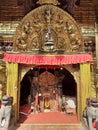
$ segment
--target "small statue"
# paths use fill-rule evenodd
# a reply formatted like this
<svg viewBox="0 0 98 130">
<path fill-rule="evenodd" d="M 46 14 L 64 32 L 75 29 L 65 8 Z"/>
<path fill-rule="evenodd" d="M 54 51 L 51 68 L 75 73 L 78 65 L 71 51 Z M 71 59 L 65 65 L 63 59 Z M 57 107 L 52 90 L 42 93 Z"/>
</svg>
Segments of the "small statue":
<svg viewBox="0 0 98 130">
<path fill-rule="evenodd" d="M 22 50 L 26 50 L 27 46 L 27 41 L 26 43 L 27 38 L 27 34 L 26 33 L 22 33 L 22 37 L 19 38 L 17 42 L 17 44 L 18 48 Z"/>
<path fill-rule="evenodd" d="M 12 108 L 13 98 L 7 95 L 4 95 L 2 98 L 1 104 L 0 115 L 0 127 L 6 129 L 8 129 L 11 119 L 12 115 Z"/>
<path fill-rule="evenodd" d="M 29 34 L 30 30 L 30 22 L 27 22 L 25 26 L 24 24 L 24 32 L 27 34 Z"/>
<path fill-rule="evenodd" d="M 65 96 L 63 94 L 62 98 L 62 102 L 61 109 L 62 112 L 66 112 L 66 105 L 67 105 Z"/>
<path fill-rule="evenodd" d="M 93 126 L 92 123 L 93 125 L 93 120 L 97 121 L 96 122 L 96 130 L 98 130 L 98 100 L 95 98 L 87 98 L 86 105 L 86 107 L 83 113 L 83 120 L 85 124 L 86 127 L 90 130 L 94 130 Z"/>
</svg>

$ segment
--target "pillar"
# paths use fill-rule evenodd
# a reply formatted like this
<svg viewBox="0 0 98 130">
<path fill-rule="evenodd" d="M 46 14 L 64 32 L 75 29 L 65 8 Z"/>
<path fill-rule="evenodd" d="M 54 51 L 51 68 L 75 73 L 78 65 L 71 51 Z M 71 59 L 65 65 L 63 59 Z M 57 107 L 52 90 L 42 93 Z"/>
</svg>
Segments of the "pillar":
<svg viewBox="0 0 98 130">
<path fill-rule="evenodd" d="M 95 25 L 95 39 L 96 51 L 96 67 L 98 70 L 98 24 L 96 22 Z"/>
</svg>

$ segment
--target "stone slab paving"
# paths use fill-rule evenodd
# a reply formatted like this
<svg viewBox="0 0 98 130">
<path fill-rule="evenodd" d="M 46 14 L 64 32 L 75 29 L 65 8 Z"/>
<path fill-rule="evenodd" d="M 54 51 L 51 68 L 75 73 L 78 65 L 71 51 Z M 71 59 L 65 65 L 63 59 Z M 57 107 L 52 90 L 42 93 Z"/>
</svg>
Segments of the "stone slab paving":
<svg viewBox="0 0 98 130">
<path fill-rule="evenodd" d="M 22 125 L 14 127 L 14 129 L 12 130 L 85 130 L 85 129 L 82 125 L 78 124 L 80 125 L 52 125 L 54 124 L 48 125 L 30 125 L 32 124 L 28 125 L 24 124 L 26 125 Z"/>
</svg>

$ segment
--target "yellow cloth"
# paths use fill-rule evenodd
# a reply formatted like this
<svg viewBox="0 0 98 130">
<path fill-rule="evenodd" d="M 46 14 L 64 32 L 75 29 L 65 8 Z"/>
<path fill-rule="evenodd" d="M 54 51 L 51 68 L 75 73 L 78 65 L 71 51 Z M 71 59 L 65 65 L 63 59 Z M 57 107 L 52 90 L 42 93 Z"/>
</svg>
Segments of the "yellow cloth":
<svg viewBox="0 0 98 130">
<path fill-rule="evenodd" d="M 81 89 L 80 87 L 81 93 L 81 112 L 83 112 L 84 108 L 85 110 L 86 104 L 86 99 L 90 96 L 91 82 L 90 68 L 90 63 L 88 62 L 86 63 L 81 63 L 80 66 L 80 75 Z"/>
<path fill-rule="evenodd" d="M 18 79 L 17 81 L 18 77 L 18 64 L 16 63 L 9 63 L 9 61 L 6 65 L 7 71 L 6 76 L 7 74 L 7 88 L 6 92 L 7 90 L 7 95 L 14 97 L 13 98 L 13 107 L 14 111 L 15 123 L 17 119 L 17 107 L 18 109 L 17 100 L 17 87 L 18 89 L 17 85 L 18 81 L 17 83 Z"/>
</svg>

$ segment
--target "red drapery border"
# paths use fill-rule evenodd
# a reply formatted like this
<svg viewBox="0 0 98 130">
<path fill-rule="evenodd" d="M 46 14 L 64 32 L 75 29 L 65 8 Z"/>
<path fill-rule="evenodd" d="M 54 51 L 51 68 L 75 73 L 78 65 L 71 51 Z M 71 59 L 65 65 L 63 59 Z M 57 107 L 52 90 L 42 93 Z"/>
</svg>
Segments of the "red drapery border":
<svg viewBox="0 0 98 130">
<path fill-rule="evenodd" d="M 41 55 L 37 54 L 39 55 L 23 54 L 21 54 L 17 53 L 19 54 L 11 53 L 5 53 L 3 59 L 5 61 L 17 63 L 31 64 L 40 65 L 59 65 L 72 64 L 81 63 L 90 62 L 92 63 L 93 61 L 92 56 L 89 54 L 84 54 L 86 53 L 80 54 L 70 54 L 66 55 L 68 54 L 64 55 Z"/>
</svg>

